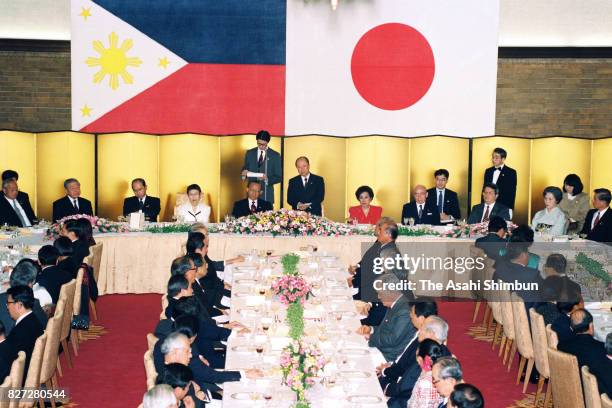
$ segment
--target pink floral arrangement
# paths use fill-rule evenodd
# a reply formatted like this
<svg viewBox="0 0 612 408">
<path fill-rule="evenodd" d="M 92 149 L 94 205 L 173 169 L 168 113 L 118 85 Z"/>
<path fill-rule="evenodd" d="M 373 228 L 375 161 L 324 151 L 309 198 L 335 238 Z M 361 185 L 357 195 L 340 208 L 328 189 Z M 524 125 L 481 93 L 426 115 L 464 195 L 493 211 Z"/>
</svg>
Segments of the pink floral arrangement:
<svg viewBox="0 0 612 408">
<path fill-rule="evenodd" d="M 298 401 L 305 401 L 305 390 L 314 385 L 315 379 L 319 373 L 325 366 L 327 362 L 320 349 L 313 344 L 309 344 L 303 341 L 294 340 L 282 352 L 280 358 L 280 364 L 283 375 L 283 382 L 293 390 L 297 395 Z"/>
<path fill-rule="evenodd" d="M 125 223 L 114 222 L 101 218 L 84 214 L 74 215 L 65 217 L 50 226 L 46 233 L 46 237 L 51 240 L 53 240 L 59 237 L 63 224 L 70 220 L 82 219 L 83 218 L 88 220 L 92 226 L 93 233 L 121 233 L 130 232 L 129 226 Z"/>
<path fill-rule="evenodd" d="M 304 278 L 298 275 L 284 275 L 276 279 L 272 284 L 272 289 L 274 294 L 279 296 L 279 301 L 285 305 L 289 305 L 293 303 L 300 303 L 302 306 L 311 292 L 311 288 Z"/>
<path fill-rule="evenodd" d="M 352 235 L 356 233 L 355 227 L 346 224 L 334 222 L 322 217 L 312 215 L 306 212 L 286 209 L 279 209 L 281 210 L 270 211 L 253 214 L 235 219 L 226 223 L 219 228 L 218 232 L 236 233 L 243 234 L 255 234 L 262 233 L 271 234 L 274 236 L 281 235 L 304 236 L 310 235 L 321 236 L 331 236 Z"/>
</svg>

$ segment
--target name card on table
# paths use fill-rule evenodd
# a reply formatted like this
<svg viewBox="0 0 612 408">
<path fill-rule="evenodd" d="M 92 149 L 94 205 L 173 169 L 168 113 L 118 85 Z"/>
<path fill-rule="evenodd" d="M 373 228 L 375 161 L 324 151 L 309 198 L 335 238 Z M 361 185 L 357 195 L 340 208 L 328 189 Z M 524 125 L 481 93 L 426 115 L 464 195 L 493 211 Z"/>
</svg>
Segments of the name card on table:
<svg viewBox="0 0 612 408">
<path fill-rule="evenodd" d="M 144 213 L 140 212 L 134 212 L 129 214 L 129 223 L 130 229 L 135 230 L 139 230 L 143 228 L 145 220 L 145 217 Z"/>
</svg>

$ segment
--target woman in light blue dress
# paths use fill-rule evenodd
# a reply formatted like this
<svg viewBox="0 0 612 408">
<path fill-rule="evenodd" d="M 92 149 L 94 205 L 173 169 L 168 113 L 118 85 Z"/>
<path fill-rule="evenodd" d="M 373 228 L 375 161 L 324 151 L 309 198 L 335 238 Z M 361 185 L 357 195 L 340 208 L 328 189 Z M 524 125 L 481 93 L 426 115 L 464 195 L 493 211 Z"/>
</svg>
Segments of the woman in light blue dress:
<svg viewBox="0 0 612 408">
<path fill-rule="evenodd" d="M 545 208 L 537 212 L 533 218 L 532 223 L 532 228 L 537 231 L 546 231 L 551 235 L 556 236 L 565 234 L 567 226 L 567 219 L 565 213 L 557 206 L 563 197 L 563 192 L 558 187 L 550 186 L 545 188 L 543 194 Z"/>
</svg>

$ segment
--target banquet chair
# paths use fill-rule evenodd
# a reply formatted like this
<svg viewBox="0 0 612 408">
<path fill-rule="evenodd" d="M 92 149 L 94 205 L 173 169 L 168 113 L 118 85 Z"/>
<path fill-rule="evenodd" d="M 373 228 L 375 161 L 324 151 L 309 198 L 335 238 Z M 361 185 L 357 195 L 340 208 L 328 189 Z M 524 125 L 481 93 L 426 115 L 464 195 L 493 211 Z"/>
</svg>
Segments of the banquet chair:
<svg viewBox="0 0 612 408">
<path fill-rule="evenodd" d="M 1 389 L 6 389 L 11 388 L 12 384 L 10 375 L 7 375 L 4 380 L 0 386 Z M 2 398 L 4 399 L 0 399 L 0 408 L 9 408 L 9 404 L 10 404 L 9 400 Z"/>
<path fill-rule="evenodd" d="M 510 357 L 508 371 L 510 371 L 510 367 L 516 351 L 515 336 L 515 332 L 512 307 L 510 295 L 509 291 L 500 291 L 500 303 L 502 308 L 503 332 L 506 339 L 505 346 L 500 348 L 498 356 L 503 356 L 502 364 L 506 365 L 509 355 Z"/>
<path fill-rule="evenodd" d="M 90 255 L 86 258 L 85 263 L 92 267 L 95 281 L 98 282 L 100 271 L 101 260 L 103 248 L 103 242 L 99 242 L 94 245 L 90 247 Z M 89 305 L 91 309 L 92 315 L 92 320 L 98 320 L 98 315 L 96 306 L 96 302 L 90 298 Z"/>
<path fill-rule="evenodd" d="M 154 387 L 156 382 L 157 376 L 157 371 L 156 371 L 152 355 L 153 350 L 147 350 L 144 355 L 144 362 L 146 374 L 147 390 L 148 390 Z"/>
<path fill-rule="evenodd" d="M 474 292 L 473 293 L 476 299 L 474 303 L 474 310 L 472 319 L 472 323 L 475 323 L 482 303 L 484 303 L 482 299 L 483 295 L 482 291 Z M 470 248 L 470 257 L 473 259 L 484 256 L 484 250 L 473 245 Z M 475 269 L 471 269 L 471 277 L 472 281 L 481 279 L 481 276 L 477 276 L 480 274 L 475 274 Z"/>
<path fill-rule="evenodd" d="M 152 350 L 154 347 L 158 340 L 158 339 L 154 334 L 150 333 L 148 333 L 146 337 L 147 337 L 148 350 Z"/>
<path fill-rule="evenodd" d="M 79 268 L 76 279 L 75 291 L 74 295 L 73 306 L 73 316 L 79 315 L 81 307 L 82 293 L 83 277 L 85 272 L 85 268 Z M 75 356 L 78 356 L 78 346 L 80 339 L 80 330 L 72 330 L 72 334 L 70 338 Z M 72 324 L 72 317 L 71 322 Z"/>
<path fill-rule="evenodd" d="M 543 316 L 535 311 L 532 307 L 529 311 L 530 315 L 532 340 L 535 361 L 535 365 L 540 377 L 538 383 L 534 401 L 534 405 L 538 407 L 538 400 L 545 384 L 545 380 L 550 380 L 550 371 L 547 352 L 548 344 Z M 550 399 L 552 389 L 549 381 L 545 396 L 544 407 L 547 407 Z"/>
<path fill-rule="evenodd" d="M 495 271 L 494 265 L 495 261 L 490 258 L 485 258 L 485 267 L 483 271 L 483 280 L 492 280 L 493 275 Z M 483 319 L 482 326 L 486 328 L 485 334 L 488 334 L 491 329 L 493 321 L 492 311 L 490 305 L 487 304 L 484 314 Z M 487 301 L 493 297 L 487 296 Z M 486 294 L 490 296 L 490 292 Z"/>
<path fill-rule="evenodd" d="M 558 336 L 556 332 L 552 329 L 551 324 L 547 324 L 549 325 L 546 325 L 546 335 L 548 346 L 556 350 L 557 350 L 558 342 Z"/>
<path fill-rule="evenodd" d="M 24 351 L 19 351 L 18 356 L 13 362 L 11 366 L 9 377 L 10 377 L 10 388 L 15 389 L 22 389 L 26 355 Z M 8 408 L 17 408 L 20 400 L 14 399 L 9 402 Z"/>
<path fill-rule="evenodd" d="M 585 365 L 581 367 L 582 386 L 583 385 L 585 404 L 586 408 L 601 408 L 601 400 L 599 392 L 597 380 L 595 376 L 589 370 L 588 366 Z"/>
<path fill-rule="evenodd" d="M 73 305 L 76 287 L 76 279 L 73 279 L 61 287 L 59 298 L 64 300 L 65 304 L 63 312 L 63 319 L 62 326 L 60 330 L 60 342 L 62 346 L 67 363 L 69 368 L 72 368 L 71 358 L 67 343 L 68 336 L 70 335 L 71 326 L 73 311 Z M 62 373 L 58 358 L 58 370 L 61 377 Z"/>
<path fill-rule="evenodd" d="M 526 363 L 527 367 L 522 392 L 525 393 L 528 385 L 535 362 L 534 357 L 534 352 L 528 316 L 523 299 L 513 292 L 511 295 L 515 333 L 515 341 L 519 352 L 520 360 L 516 382 L 518 385 Z"/>
<path fill-rule="evenodd" d="M 612 401 L 608 396 L 607 394 L 601 394 L 601 407 L 604 408 L 612 408 Z"/>
<path fill-rule="evenodd" d="M 582 388 L 579 374 L 578 363 L 575 356 L 548 347 L 548 352 L 550 371 L 550 380 L 552 387 L 552 392 L 553 406 L 556 408 L 585 408 L 584 404 Z"/>
<path fill-rule="evenodd" d="M 24 387 L 29 388 L 36 389 L 40 388 L 40 377 L 43 359 L 43 355 L 47 339 L 47 333 L 45 332 L 40 336 L 38 337 L 35 343 L 25 381 Z M 20 408 L 29 408 L 35 405 L 35 401 L 22 401 L 18 404 Z"/>
<path fill-rule="evenodd" d="M 45 332 L 47 336 L 46 343 L 44 349 L 42 361 L 42 366 L 40 372 L 40 384 L 45 384 L 48 389 L 52 389 L 57 387 L 57 382 L 56 369 L 59 373 L 60 368 L 59 361 L 59 349 L 61 333 L 64 318 L 66 299 L 60 297 L 57 304 L 54 316 L 48 320 Z M 52 407 L 56 406 L 55 401 L 52 397 L 51 400 Z"/>
</svg>

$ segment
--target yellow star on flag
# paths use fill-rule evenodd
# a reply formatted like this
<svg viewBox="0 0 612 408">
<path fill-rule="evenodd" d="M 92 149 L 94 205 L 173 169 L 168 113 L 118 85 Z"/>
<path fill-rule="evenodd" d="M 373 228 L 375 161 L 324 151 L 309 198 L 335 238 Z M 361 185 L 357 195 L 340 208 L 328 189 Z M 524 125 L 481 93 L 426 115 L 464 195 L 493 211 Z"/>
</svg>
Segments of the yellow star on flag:
<svg viewBox="0 0 612 408">
<path fill-rule="evenodd" d="M 79 16 L 83 17 L 86 22 L 87 20 L 87 18 L 91 16 L 91 8 L 88 8 L 82 7 L 82 10 Z"/>
<path fill-rule="evenodd" d="M 159 58 L 159 67 L 166 69 L 170 63 L 170 61 L 166 58 L 168 57 L 162 57 L 164 58 Z"/>
<path fill-rule="evenodd" d="M 84 105 L 84 107 L 80 109 L 83 117 L 89 117 L 91 112 L 93 109 L 89 107 L 86 105 Z"/>
</svg>

